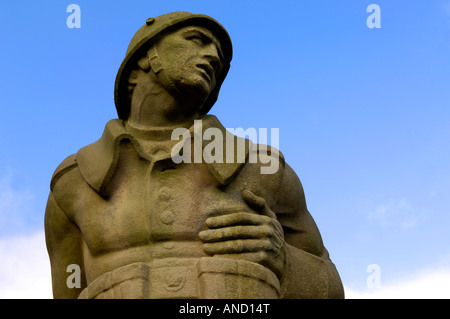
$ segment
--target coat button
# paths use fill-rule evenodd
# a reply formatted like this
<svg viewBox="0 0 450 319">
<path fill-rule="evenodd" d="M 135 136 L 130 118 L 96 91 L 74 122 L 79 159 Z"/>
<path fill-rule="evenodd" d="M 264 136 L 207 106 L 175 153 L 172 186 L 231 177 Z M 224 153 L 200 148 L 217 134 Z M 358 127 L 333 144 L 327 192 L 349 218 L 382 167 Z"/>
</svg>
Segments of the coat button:
<svg viewBox="0 0 450 319">
<path fill-rule="evenodd" d="M 161 222 L 167 225 L 171 225 L 175 221 L 175 217 L 173 212 L 170 210 L 165 210 L 167 211 L 162 212 L 160 216 L 160 218 Z"/>
<path fill-rule="evenodd" d="M 169 188 L 167 187 L 163 187 L 159 190 L 158 194 L 159 192 L 158 196 L 159 200 L 164 201 L 166 201 L 172 198 L 171 192 Z"/>
<path fill-rule="evenodd" d="M 149 18 L 146 20 L 146 24 L 149 25 L 153 24 L 155 22 L 155 18 L 151 17 L 152 18 Z"/>
</svg>

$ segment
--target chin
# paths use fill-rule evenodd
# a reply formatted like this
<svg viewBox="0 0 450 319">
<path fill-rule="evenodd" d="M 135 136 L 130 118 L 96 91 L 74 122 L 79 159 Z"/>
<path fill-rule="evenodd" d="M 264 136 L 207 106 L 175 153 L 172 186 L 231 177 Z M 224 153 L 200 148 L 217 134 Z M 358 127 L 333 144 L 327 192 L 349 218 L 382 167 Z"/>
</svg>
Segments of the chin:
<svg viewBox="0 0 450 319">
<path fill-rule="evenodd" d="M 210 88 L 209 84 L 204 80 L 199 80 L 201 81 L 196 81 L 189 84 L 187 83 L 183 83 L 182 87 L 180 87 L 183 97 L 183 99 L 188 99 L 200 106 L 206 101 L 210 94 L 212 90 Z"/>
</svg>

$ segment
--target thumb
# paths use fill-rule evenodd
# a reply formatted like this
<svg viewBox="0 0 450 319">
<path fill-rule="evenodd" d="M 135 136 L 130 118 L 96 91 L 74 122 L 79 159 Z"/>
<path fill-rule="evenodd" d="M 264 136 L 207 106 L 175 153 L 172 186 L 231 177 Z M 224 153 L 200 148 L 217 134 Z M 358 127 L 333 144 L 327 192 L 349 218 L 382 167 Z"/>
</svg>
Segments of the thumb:
<svg viewBox="0 0 450 319">
<path fill-rule="evenodd" d="M 253 209 L 257 211 L 263 215 L 276 219 L 276 216 L 274 212 L 268 207 L 266 202 L 264 198 L 256 195 L 251 191 L 249 190 L 245 190 L 242 192 L 242 196 L 245 202 Z"/>
</svg>

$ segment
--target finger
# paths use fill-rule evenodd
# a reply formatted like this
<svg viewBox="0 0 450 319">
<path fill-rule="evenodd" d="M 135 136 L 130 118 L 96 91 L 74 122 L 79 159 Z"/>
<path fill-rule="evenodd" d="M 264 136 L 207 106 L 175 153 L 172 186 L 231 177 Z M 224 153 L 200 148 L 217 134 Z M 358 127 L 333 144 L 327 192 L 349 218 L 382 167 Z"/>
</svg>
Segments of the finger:
<svg viewBox="0 0 450 319">
<path fill-rule="evenodd" d="M 236 213 L 233 213 L 225 215 L 210 217 L 206 219 L 205 224 L 210 228 L 219 228 L 237 225 L 261 225 L 270 222 L 267 218 L 267 216 L 259 215 L 254 213 L 246 212 L 240 212 Z"/>
<path fill-rule="evenodd" d="M 249 190 L 245 190 L 242 192 L 242 196 L 245 202 L 252 208 L 258 211 L 264 209 L 265 203 L 266 205 L 264 198 L 258 196 Z"/>
<path fill-rule="evenodd" d="M 270 237 L 275 236 L 273 229 L 268 225 L 262 225 L 258 226 L 235 226 L 223 228 L 213 229 L 206 230 L 199 233 L 200 239 L 205 242 L 211 242 L 224 241 L 238 239 L 254 239 Z"/>
<path fill-rule="evenodd" d="M 269 251 L 273 248 L 270 240 L 254 239 L 242 239 L 238 240 L 232 240 L 220 242 L 206 243 L 203 246 L 204 251 L 208 254 L 212 255 L 219 254 L 232 254 L 252 252 L 263 251 Z"/>
<path fill-rule="evenodd" d="M 268 206 L 264 198 L 256 195 L 251 191 L 249 190 L 245 190 L 242 192 L 242 196 L 244 200 L 249 206 L 263 215 L 276 219 L 276 215 Z"/>
</svg>

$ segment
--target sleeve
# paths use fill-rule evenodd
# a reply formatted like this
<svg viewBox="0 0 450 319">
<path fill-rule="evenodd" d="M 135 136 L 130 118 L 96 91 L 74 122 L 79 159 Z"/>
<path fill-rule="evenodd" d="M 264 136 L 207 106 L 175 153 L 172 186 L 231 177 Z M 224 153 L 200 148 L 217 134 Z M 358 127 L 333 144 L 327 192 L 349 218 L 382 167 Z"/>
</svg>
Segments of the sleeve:
<svg viewBox="0 0 450 319">
<path fill-rule="evenodd" d="M 45 214 L 45 230 L 47 249 L 50 257 L 53 294 L 54 298 L 59 299 L 73 299 L 77 297 L 86 286 L 86 282 L 84 274 L 84 270 L 82 252 L 82 237 L 79 229 L 67 216 L 63 210 L 56 201 L 52 190 L 48 199 Z"/>
<path fill-rule="evenodd" d="M 290 299 L 311 298 L 315 299 L 326 298 L 344 298 L 344 292 L 341 280 L 337 271 L 330 259 L 327 251 L 323 244 L 321 236 L 316 224 L 307 209 L 304 192 L 300 180 L 289 165 L 285 164 L 278 201 L 275 210 L 279 221 L 283 227 L 285 235 L 285 266 L 284 273 L 281 279 L 281 286 L 282 298 Z"/>
</svg>

